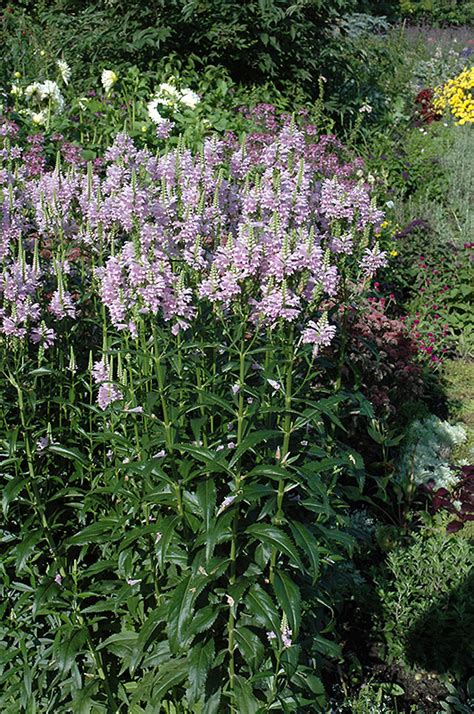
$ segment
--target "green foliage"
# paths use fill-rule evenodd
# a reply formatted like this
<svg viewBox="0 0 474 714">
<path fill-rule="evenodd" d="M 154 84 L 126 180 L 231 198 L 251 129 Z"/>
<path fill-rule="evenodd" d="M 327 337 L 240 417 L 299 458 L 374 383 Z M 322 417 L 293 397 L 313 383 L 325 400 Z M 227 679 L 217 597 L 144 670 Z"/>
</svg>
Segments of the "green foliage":
<svg viewBox="0 0 474 714">
<path fill-rule="evenodd" d="M 400 0 L 400 9 L 402 16 L 412 20 L 418 21 L 422 20 L 427 21 L 433 24 L 446 24 L 457 25 L 472 24 L 474 17 L 474 3 L 470 0 Z"/>
<path fill-rule="evenodd" d="M 0 65 L 0 76 L 7 85 L 16 71 L 35 82 L 46 71 L 54 70 L 55 59 L 62 57 L 71 64 L 76 92 L 89 90 L 104 68 L 112 69 L 123 77 L 127 75 L 130 65 L 136 66 L 141 76 L 146 75 L 149 85 L 168 79 L 166 68 L 170 60 L 183 67 L 189 57 L 199 75 L 205 75 L 210 67 L 229 85 L 236 82 L 249 86 L 258 85 L 258 101 L 266 101 L 266 86 L 270 83 L 297 102 L 302 98 L 311 103 L 318 95 L 318 77 L 322 74 L 327 80 L 326 106 L 339 122 L 350 123 L 361 105 L 368 100 L 380 113 L 385 111 L 381 80 L 399 55 L 382 39 L 388 27 L 386 20 L 361 13 L 352 13 L 357 4 L 349 0 L 311 2 L 268 0 L 245 3 L 216 0 L 212 2 L 159 2 L 145 4 L 111 2 L 92 5 L 85 3 L 44 3 L 27 11 L 10 6 L 4 11 L 0 28 L 0 38 L 4 48 Z M 197 80 L 195 90 L 201 91 L 201 82 Z M 100 40 L 95 32 L 100 26 Z"/>
<path fill-rule="evenodd" d="M 231 707 L 233 690 L 240 710 L 256 711 L 265 702 L 285 702 L 285 711 L 302 711 L 299 701 L 317 712 L 325 697 L 318 675 L 321 658 L 338 653 L 334 642 L 320 633 L 329 612 L 320 584 L 329 563 L 342 557 L 351 542 L 337 526 L 342 523 L 336 486 L 338 470 L 352 468 L 350 460 L 340 451 L 332 457 L 326 421 L 342 401 L 337 396 L 325 400 L 323 413 L 315 400 L 305 412 L 300 391 L 298 417 L 251 386 L 255 403 L 249 406 L 243 397 L 223 402 L 236 369 L 251 381 L 251 362 L 260 355 L 254 344 L 229 347 L 213 378 L 207 371 L 206 354 L 216 354 L 223 341 L 190 342 L 178 347 L 161 331 L 150 348 L 120 350 L 132 396 L 146 405 L 143 415 L 116 409 L 103 417 L 91 403 L 90 386 L 82 375 L 18 364 L 9 384 L 24 398 L 29 410 L 10 402 L 5 418 L 12 426 L 19 415 L 22 428 L 3 431 L 3 455 L 2 588 L 4 606 L 0 635 L 4 646 L 0 666 L 4 685 L 0 699 L 4 712 L 19 707 L 67 711 L 72 700 L 86 710 L 159 711 L 160 704 L 186 701 L 187 711 L 201 711 L 202 704 Z M 318 453 L 330 449 L 323 461 L 312 455 L 300 462 L 295 444 L 312 424 L 317 429 Z M 54 437 L 42 452 L 33 448 L 46 420 Z M 285 364 L 289 350 L 286 341 L 273 343 L 273 358 Z M 236 438 L 237 449 L 215 450 L 218 434 Z M 303 645 L 283 646 L 286 627 Z M 274 459 L 282 434 L 285 439 L 284 463 Z M 164 446 L 171 457 L 171 472 L 158 452 Z M 224 330 L 228 344 L 239 344 L 240 337 Z M 310 612 L 303 603 L 317 592 Z M 270 648 L 264 632 L 276 633 Z M 169 388 L 179 373 L 179 390 Z M 310 653 L 314 664 L 308 668 L 305 652 Z M 231 419 L 238 434 L 227 431 Z M 188 369 L 183 374 L 179 359 Z"/>
<path fill-rule="evenodd" d="M 195 0 L 156 0 L 146 3 L 115 1 L 92 4 L 73 1 L 67 2 L 46 2 L 31 10 L 31 14 L 16 13 L 11 5 L 4 13 L 5 23 L 27 23 L 34 33 L 29 40 L 56 55 L 67 49 L 75 59 L 79 75 L 88 74 L 91 64 L 112 63 L 116 68 L 125 61 L 139 64 L 142 69 L 148 68 L 160 58 L 175 53 L 185 56 L 192 54 L 199 56 L 204 63 L 223 65 L 238 79 L 275 79 L 280 82 L 286 79 L 311 87 L 320 70 L 319 49 L 334 19 L 355 6 L 352 0 L 308 2 L 281 0 L 262 0 L 243 3 L 224 0 L 199 1 Z M 96 28 L 100 28 L 100 39 Z"/>
<path fill-rule="evenodd" d="M 427 528 L 412 537 L 406 545 L 398 547 L 389 554 L 386 563 L 387 568 L 385 574 L 379 578 L 377 590 L 383 610 L 382 625 L 390 657 L 440 672 L 466 673 L 472 660 L 472 640 L 470 633 L 474 624 L 472 568 L 474 564 L 474 549 L 470 541 L 462 537 L 448 537 L 439 527 L 434 530 Z"/>
</svg>

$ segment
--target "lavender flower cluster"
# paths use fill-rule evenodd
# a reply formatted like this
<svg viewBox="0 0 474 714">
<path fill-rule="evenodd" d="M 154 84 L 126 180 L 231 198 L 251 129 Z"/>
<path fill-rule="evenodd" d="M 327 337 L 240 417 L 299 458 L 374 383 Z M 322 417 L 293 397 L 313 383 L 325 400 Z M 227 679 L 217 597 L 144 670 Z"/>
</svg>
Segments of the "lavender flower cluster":
<svg viewBox="0 0 474 714">
<path fill-rule="evenodd" d="M 327 149 L 331 142 L 326 136 L 308 143 L 308 138 L 290 119 L 266 141 L 237 144 L 226 139 L 208 138 L 197 155 L 181 145 L 160 155 L 137 149 L 129 136 L 120 133 L 105 154 L 102 164 L 85 166 L 83 161 L 47 170 L 41 160 L 39 139 L 26 152 L 14 144 L 14 132 L 5 137 L 0 154 L 0 255 L 3 265 L 0 277 L 0 333 L 9 338 L 26 338 L 52 345 L 55 322 L 81 317 L 69 283 L 79 275 L 93 282 L 115 328 L 136 335 L 138 322 L 148 315 L 168 323 L 174 333 L 189 328 L 197 317 L 200 303 L 205 300 L 217 314 L 272 329 L 282 322 L 299 324 L 302 341 L 313 345 L 314 353 L 331 342 L 335 331 L 324 312 L 324 300 L 336 298 L 342 265 L 351 270 L 351 283 L 362 285 L 385 261 L 385 254 L 371 237 L 384 218 L 375 204 L 370 184 L 361 177 L 360 163 L 345 165 Z M 104 391 L 111 391 L 106 373 L 96 376 Z"/>
</svg>

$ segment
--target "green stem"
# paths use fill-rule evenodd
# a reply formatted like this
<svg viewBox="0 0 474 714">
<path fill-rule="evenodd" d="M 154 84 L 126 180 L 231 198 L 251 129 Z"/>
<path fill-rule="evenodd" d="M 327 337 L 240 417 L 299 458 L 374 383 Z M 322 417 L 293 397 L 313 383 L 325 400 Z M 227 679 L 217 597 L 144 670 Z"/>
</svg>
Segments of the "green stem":
<svg viewBox="0 0 474 714">
<path fill-rule="evenodd" d="M 10 383 L 15 386 L 17 392 L 20 415 L 20 420 L 23 433 L 28 470 L 30 478 L 26 485 L 27 490 L 34 509 L 43 528 L 49 546 L 52 553 L 55 554 L 56 550 L 55 542 L 48 524 L 44 506 L 41 501 L 40 495 L 38 491 L 34 466 L 33 455 L 30 442 L 25 414 L 23 395 L 20 384 L 14 379 L 12 375 L 9 375 Z"/>
<path fill-rule="evenodd" d="M 291 413 L 293 381 L 294 347 L 294 329 L 292 326 L 287 343 L 287 351 L 285 363 L 285 370 L 286 374 L 285 385 L 285 408 L 282 428 L 283 434 L 283 441 L 280 456 L 280 463 L 284 468 L 289 451 L 290 439 L 292 431 L 292 417 Z M 278 486 L 277 497 L 277 509 L 273 521 L 275 525 L 280 525 L 283 521 L 283 505 L 285 489 L 285 483 L 284 479 L 280 479 Z M 276 566 L 277 553 L 276 549 L 273 549 L 271 559 L 269 580 L 273 583 L 275 564 Z"/>
<path fill-rule="evenodd" d="M 245 349 L 244 334 L 242 334 L 239 352 L 239 383 L 237 425 L 237 441 L 236 446 L 239 447 L 243 439 L 245 414 L 244 403 L 245 363 L 246 352 Z M 232 603 L 229 607 L 228 630 L 228 641 L 229 663 L 228 669 L 230 690 L 233 695 L 235 685 L 235 659 L 234 652 L 235 646 L 234 641 L 235 621 L 234 606 Z M 234 585 L 236 578 L 236 568 L 237 546 L 239 515 L 239 509 L 236 505 L 232 526 L 232 534 L 230 554 L 230 585 Z M 234 493 L 236 496 L 240 489 L 241 477 L 240 460 L 236 467 L 234 483 Z M 231 711 L 238 711 L 234 705 L 234 700 L 232 697 L 231 704 Z"/>
<path fill-rule="evenodd" d="M 165 434 L 165 445 L 170 458 L 175 484 L 177 503 L 177 508 L 178 514 L 182 519 L 184 515 L 181 489 L 178 470 L 176 464 L 174 445 L 174 440 L 171 419 L 170 421 L 168 406 L 165 395 L 164 374 L 160 356 L 157 352 L 158 346 L 157 337 L 155 328 L 153 328 L 154 336 L 155 371 L 157 379 L 160 395 L 160 399 L 162 410 L 162 417 Z"/>
</svg>

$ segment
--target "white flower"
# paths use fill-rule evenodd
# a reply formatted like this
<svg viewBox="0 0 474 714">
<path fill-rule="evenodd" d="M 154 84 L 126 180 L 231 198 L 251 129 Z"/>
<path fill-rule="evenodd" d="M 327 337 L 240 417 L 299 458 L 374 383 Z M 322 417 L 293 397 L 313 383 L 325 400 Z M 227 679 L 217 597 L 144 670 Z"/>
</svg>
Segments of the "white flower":
<svg viewBox="0 0 474 714">
<path fill-rule="evenodd" d="M 269 379 L 266 380 L 273 389 L 275 393 L 281 389 L 281 387 L 280 383 L 275 380 Z"/>
<path fill-rule="evenodd" d="M 39 125 L 44 125 L 46 122 L 46 114 L 43 110 L 39 112 L 31 112 L 30 116 L 33 123 Z"/>
<path fill-rule="evenodd" d="M 118 80 L 118 76 L 114 71 L 110 70 L 106 70 L 104 69 L 101 76 L 101 82 L 106 92 L 110 92 L 112 88 Z"/>
<path fill-rule="evenodd" d="M 372 111 L 372 106 L 366 103 L 361 106 L 359 110 L 360 113 L 366 113 L 370 114 Z"/>
<path fill-rule="evenodd" d="M 37 82 L 34 82 L 26 87 L 25 91 L 25 95 L 29 98 L 34 96 L 35 95 L 41 96 L 40 93 L 41 84 Z"/>
<path fill-rule="evenodd" d="M 217 511 L 217 515 L 219 515 L 234 502 L 237 497 L 236 495 L 230 495 L 232 496 L 227 496 L 223 501 L 219 507 Z"/>
<path fill-rule="evenodd" d="M 180 93 L 174 85 L 166 82 L 159 85 L 157 94 L 156 94 L 155 98 L 157 102 L 169 106 L 173 105 L 180 100 Z"/>
<path fill-rule="evenodd" d="M 200 96 L 188 88 L 187 88 L 182 91 L 180 96 L 179 101 L 186 106 L 192 109 L 194 109 L 200 101 Z"/>
<path fill-rule="evenodd" d="M 67 62 L 63 60 L 59 59 L 56 62 L 61 78 L 65 85 L 67 85 L 71 76 L 71 69 Z"/>
<path fill-rule="evenodd" d="M 25 90 L 25 96 L 29 99 L 36 99 L 42 102 L 48 102 L 52 108 L 60 112 L 64 106 L 64 99 L 57 83 L 51 80 L 47 80 L 42 83 L 35 82 L 27 86 Z M 37 123 L 43 123 L 43 119 L 39 116 L 38 120 L 32 119 Z M 44 113 L 39 111 L 38 115 L 42 115 Z"/>
<path fill-rule="evenodd" d="M 51 80 L 47 80 L 41 84 L 39 88 L 40 96 L 42 100 L 51 100 L 58 108 L 62 109 L 64 105 L 64 100 L 60 91 L 60 89 L 57 83 Z"/>
<path fill-rule="evenodd" d="M 152 121 L 157 124 L 161 124 L 167 120 L 158 112 L 157 105 L 162 102 L 156 97 L 150 101 L 147 105 L 148 113 Z"/>
<path fill-rule="evenodd" d="M 16 96 L 20 96 L 23 94 L 23 90 L 22 89 L 19 85 L 15 84 L 12 84 L 10 92 L 11 95 Z"/>
</svg>

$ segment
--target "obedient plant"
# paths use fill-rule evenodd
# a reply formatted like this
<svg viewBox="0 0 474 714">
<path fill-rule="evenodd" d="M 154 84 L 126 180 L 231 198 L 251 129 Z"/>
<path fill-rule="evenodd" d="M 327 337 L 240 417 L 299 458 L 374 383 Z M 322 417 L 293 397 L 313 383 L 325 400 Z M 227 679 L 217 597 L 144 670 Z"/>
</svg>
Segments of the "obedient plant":
<svg viewBox="0 0 474 714">
<path fill-rule="evenodd" d="M 118 135 L 99 169 L 78 165 L 31 173 L 8 137 L 2 152 L 2 275 L 0 281 L 3 370 L 8 380 L 4 426 L 5 476 L 4 519 L 8 545 L 3 583 L 11 627 L 2 626 L 1 636 L 13 655 L 0 661 L 8 688 L 2 704 L 63 710 L 80 704 L 98 711 L 197 712 L 318 711 L 325 707 L 320 678 L 322 658 L 339 652 L 331 637 L 331 603 L 326 601 L 324 582 L 352 542 L 346 533 L 339 477 L 360 478 L 361 457 L 338 441 L 345 413 L 369 409 L 361 396 L 348 394 L 325 378 L 322 359 L 337 342 L 344 352 L 344 311 L 354 310 L 385 254 L 373 237 L 383 218 L 372 199 L 370 185 L 344 167 L 336 152 L 326 153 L 335 170 L 321 169 L 328 143 L 319 152 L 289 120 L 271 141 L 230 146 L 227 140 L 208 139 L 198 154 L 181 145 L 161 155 L 138 149 L 125 134 Z M 21 673 L 27 662 L 35 685 L 26 688 Z M 25 628 L 31 606 L 35 624 Z"/>
</svg>

